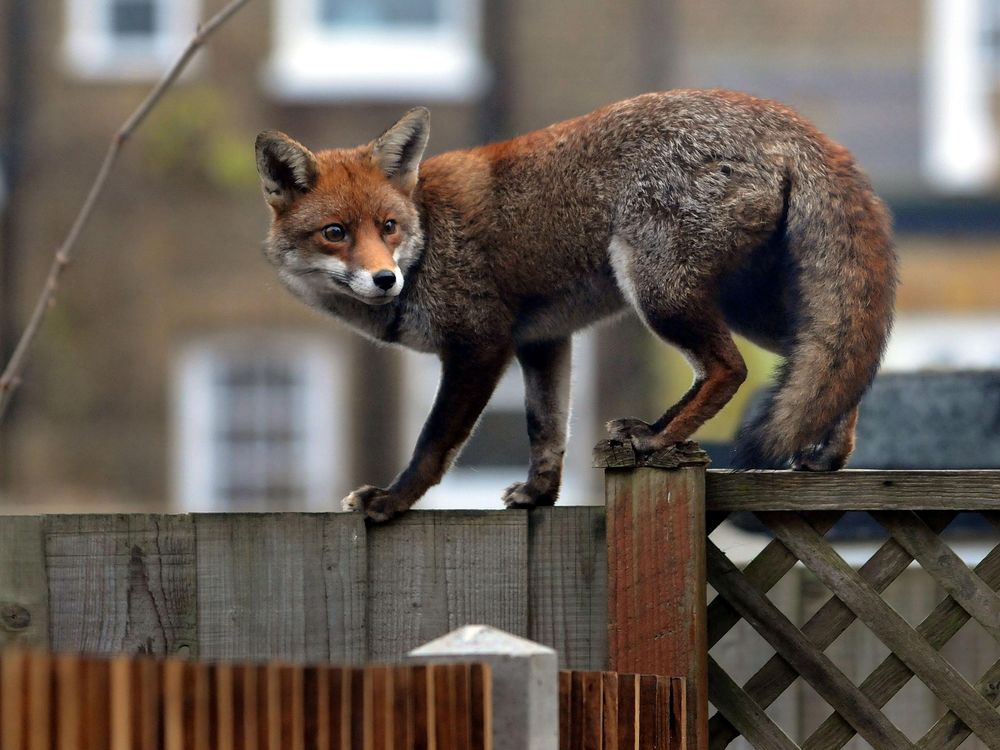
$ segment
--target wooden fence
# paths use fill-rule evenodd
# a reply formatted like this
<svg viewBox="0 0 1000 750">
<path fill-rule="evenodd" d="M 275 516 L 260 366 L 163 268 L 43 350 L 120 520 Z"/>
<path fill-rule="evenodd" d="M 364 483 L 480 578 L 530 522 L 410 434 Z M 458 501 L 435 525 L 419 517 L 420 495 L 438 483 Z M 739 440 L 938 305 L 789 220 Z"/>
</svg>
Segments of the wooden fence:
<svg viewBox="0 0 1000 750">
<path fill-rule="evenodd" d="M 0 750 L 361 750 L 490 750 L 492 744 L 490 668 L 482 664 L 459 664 L 347 668 L 277 664 L 210 664 L 188 660 L 127 657 L 95 658 L 30 651 L 6 651 L 0 658 Z"/>
<path fill-rule="evenodd" d="M 357 516 L 337 514 L 132 515 L 0 517 L 0 641 L 68 651 L 184 655 L 212 660 L 276 659 L 354 664 L 397 660 L 410 649 L 468 622 L 482 622 L 558 649 L 562 668 L 682 676 L 689 746 L 698 750 L 750 743 L 757 748 L 922 747 L 1000 748 L 1000 669 L 998 579 L 1000 533 L 996 533 L 972 572 L 938 533 L 961 511 L 982 513 L 996 530 L 1000 508 L 1000 472 L 842 472 L 831 475 L 708 472 L 694 446 L 664 453 L 641 466 L 621 446 L 605 451 L 608 509 L 564 507 L 523 512 L 422 512 L 383 527 L 366 526 Z M 824 534 L 848 511 L 869 511 L 887 532 L 866 563 L 851 567 Z M 774 537 L 749 565 L 728 555 L 714 542 L 736 512 L 752 512 Z M 926 612 L 911 610 L 894 592 L 902 582 L 929 602 Z M 709 583 L 718 596 L 706 603 Z"/>
<path fill-rule="evenodd" d="M 0 750 L 385 750 L 491 750 L 493 743 L 491 670 L 488 664 L 470 663 L 346 667 L 268 663 L 207 663 L 185 659 L 121 656 L 105 658 L 9 648 L 0 652 Z M 559 750 L 685 750 L 687 746 L 683 679 L 604 672 L 562 671 L 559 675 Z"/>
<path fill-rule="evenodd" d="M 683 678 L 603 672 L 561 671 L 559 677 L 559 750 L 683 750 L 687 749 L 686 694 Z"/>
</svg>

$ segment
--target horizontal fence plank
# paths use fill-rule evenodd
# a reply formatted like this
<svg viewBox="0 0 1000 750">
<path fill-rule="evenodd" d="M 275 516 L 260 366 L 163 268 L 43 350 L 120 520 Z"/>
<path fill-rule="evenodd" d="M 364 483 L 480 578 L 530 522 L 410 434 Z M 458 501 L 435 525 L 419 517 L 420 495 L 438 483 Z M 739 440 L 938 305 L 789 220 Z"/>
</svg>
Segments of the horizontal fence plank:
<svg viewBox="0 0 1000 750">
<path fill-rule="evenodd" d="M 1000 502 L 1000 470 L 883 471 L 849 470 L 834 472 L 757 471 L 736 472 L 709 470 L 706 479 L 706 508 L 708 512 L 855 510 L 995 510 Z"/>
</svg>

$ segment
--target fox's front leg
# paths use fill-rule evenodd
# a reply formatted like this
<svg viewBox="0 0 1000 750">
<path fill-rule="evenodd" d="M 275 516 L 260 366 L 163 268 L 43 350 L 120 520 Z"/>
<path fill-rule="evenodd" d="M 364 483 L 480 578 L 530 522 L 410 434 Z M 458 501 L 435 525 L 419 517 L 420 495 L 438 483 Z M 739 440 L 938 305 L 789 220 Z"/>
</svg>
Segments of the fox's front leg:
<svg viewBox="0 0 1000 750">
<path fill-rule="evenodd" d="M 567 338 L 554 341 L 531 344 L 519 347 L 516 354 L 523 372 L 528 432 L 530 444 L 530 467 L 527 481 L 513 484 L 504 491 L 503 499 L 507 508 L 526 508 L 555 504 L 559 492 L 565 446 L 570 386 L 571 340 Z"/>
<path fill-rule="evenodd" d="M 359 510 L 375 521 L 385 521 L 408 510 L 431 486 L 437 484 L 470 434 L 510 359 L 510 348 L 500 348 L 484 351 L 463 348 L 442 354 L 442 376 L 433 407 L 421 431 L 412 458 L 406 468 L 386 490 L 367 485 L 349 494 L 343 501 L 344 510 Z"/>
</svg>

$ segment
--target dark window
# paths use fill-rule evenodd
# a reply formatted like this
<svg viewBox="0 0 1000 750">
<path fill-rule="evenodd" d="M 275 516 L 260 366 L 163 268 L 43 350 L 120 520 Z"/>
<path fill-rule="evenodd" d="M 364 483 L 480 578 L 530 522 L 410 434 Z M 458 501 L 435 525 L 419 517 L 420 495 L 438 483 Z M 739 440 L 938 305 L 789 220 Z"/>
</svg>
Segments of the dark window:
<svg viewBox="0 0 1000 750">
<path fill-rule="evenodd" d="M 133 36 L 146 37 L 154 35 L 157 30 L 156 5 L 155 0 L 112 0 L 110 8 L 111 33 L 115 36 Z"/>
<path fill-rule="evenodd" d="M 438 21 L 441 15 L 438 0 L 320 0 L 320 19 L 324 24 L 335 25 L 373 26 L 400 25 L 431 25 Z"/>
</svg>

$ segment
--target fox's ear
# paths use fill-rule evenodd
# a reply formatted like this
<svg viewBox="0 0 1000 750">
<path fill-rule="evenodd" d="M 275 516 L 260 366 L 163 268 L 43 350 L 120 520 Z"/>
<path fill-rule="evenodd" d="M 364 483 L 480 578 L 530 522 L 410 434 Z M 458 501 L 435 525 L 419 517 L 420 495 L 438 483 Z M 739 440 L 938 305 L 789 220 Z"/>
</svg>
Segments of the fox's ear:
<svg viewBox="0 0 1000 750">
<path fill-rule="evenodd" d="M 317 174 L 317 164 L 315 156 L 304 146 L 283 133 L 276 131 L 264 131 L 257 136 L 255 144 L 257 169 L 261 179 L 265 200 L 277 211 L 282 211 L 292 204 L 302 192 L 306 192 L 314 186 Z"/>
<path fill-rule="evenodd" d="M 429 110 L 424 107 L 418 107 L 409 111 L 394 125 L 374 141 L 372 155 L 374 161 L 388 177 L 408 193 L 412 191 L 417 182 L 419 165 L 429 138 Z"/>
</svg>

